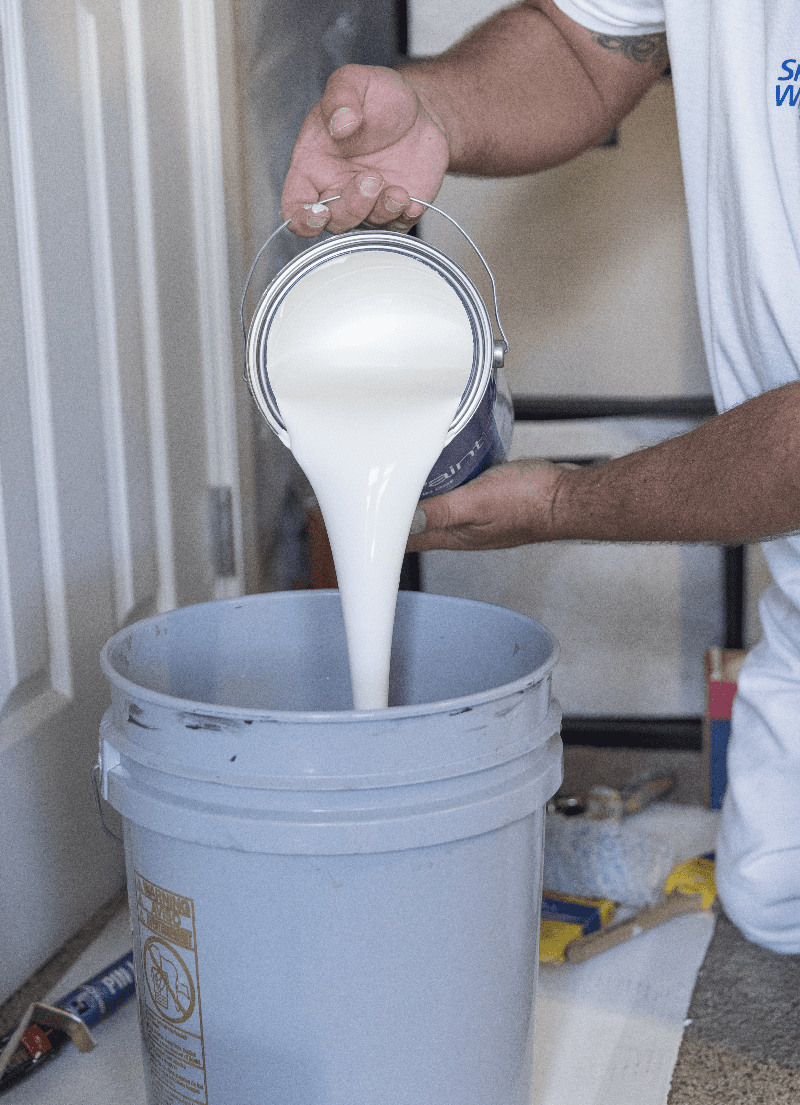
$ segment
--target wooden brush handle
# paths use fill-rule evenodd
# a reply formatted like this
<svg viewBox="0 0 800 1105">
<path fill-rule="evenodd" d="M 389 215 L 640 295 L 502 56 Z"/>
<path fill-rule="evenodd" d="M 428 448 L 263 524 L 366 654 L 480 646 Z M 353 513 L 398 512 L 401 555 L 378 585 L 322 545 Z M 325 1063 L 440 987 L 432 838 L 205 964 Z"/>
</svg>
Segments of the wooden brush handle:
<svg viewBox="0 0 800 1105">
<path fill-rule="evenodd" d="M 566 946 L 565 959 L 571 963 L 579 963 L 631 939 L 670 920 L 676 916 L 688 913 L 703 911 L 702 894 L 688 894 L 673 892 L 662 901 L 651 907 L 646 907 L 627 920 L 614 924 L 578 938 Z"/>
</svg>

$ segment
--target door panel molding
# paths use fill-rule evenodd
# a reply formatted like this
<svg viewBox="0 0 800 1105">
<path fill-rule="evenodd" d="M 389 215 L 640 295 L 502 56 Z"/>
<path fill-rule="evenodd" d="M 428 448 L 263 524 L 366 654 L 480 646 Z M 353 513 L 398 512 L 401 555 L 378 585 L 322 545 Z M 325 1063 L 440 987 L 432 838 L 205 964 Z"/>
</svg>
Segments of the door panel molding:
<svg viewBox="0 0 800 1105">
<path fill-rule="evenodd" d="M 99 51 L 95 16 L 78 0 L 77 6 L 77 32 L 86 161 L 89 235 L 91 244 L 96 323 L 97 331 L 106 462 L 109 485 L 110 531 L 117 625 L 121 625 L 137 604 L 134 588 L 133 555 L 131 536 L 131 516 L 124 428 L 124 407 L 120 376 L 120 363 L 109 208 Z"/>
<path fill-rule="evenodd" d="M 0 0 L 0 29 L 2 36 L 14 202 L 25 347 L 30 401 L 36 491 L 41 547 L 41 556 L 49 651 L 50 682 L 53 689 L 68 699 L 72 697 L 73 689 L 63 552 L 50 378 L 34 170 L 33 147 L 21 6 L 20 0 Z"/>
<path fill-rule="evenodd" d="M 141 30 L 141 10 L 139 0 L 120 0 L 125 45 L 130 154 L 135 220 L 149 425 L 149 437 L 152 473 L 155 541 L 159 586 L 156 606 L 159 613 L 177 606 L 177 596 L 167 424 L 165 405 L 164 369 L 161 340 L 157 257 L 156 253 L 144 55 Z"/>
<path fill-rule="evenodd" d="M 100 649 L 121 623 L 184 603 L 204 602 L 240 586 L 242 559 L 253 576 L 254 549 L 236 532 L 239 578 L 216 579 L 208 523 L 208 487 L 230 488 L 239 497 L 239 468 L 252 485 L 246 418 L 237 447 L 234 407 L 238 352 L 230 293 L 243 266 L 244 219 L 240 201 L 235 111 L 227 112 L 237 76 L 229 32 L 230 0 L 0 0 L 0 356 L 4 372 L 0 435 L 0 885 L 22 887 L 25 893 L 0 896 L 0 1002 L 46 960 L 120 884 L 125 875 L 123 851 L 101 832 L 89 779 L 109 691 L 99 664 Z"/>
<path fill-rule="evenodd" d="M 231 360 L 230 296 L 226 220 L 214 2 L 210 0 L 181 0 L 181 7 L 197 271 L 200 339 L 207 433 L 208 487 L 231 487 L 234 535 L 241 532 L 237 430 L 234 388 L 235 374 Z M 239 541 L 235 550 L 236 576 L 214 581 L 218 597 L 241 593 L 243 586 L 242 552 Z"/>
</svg>

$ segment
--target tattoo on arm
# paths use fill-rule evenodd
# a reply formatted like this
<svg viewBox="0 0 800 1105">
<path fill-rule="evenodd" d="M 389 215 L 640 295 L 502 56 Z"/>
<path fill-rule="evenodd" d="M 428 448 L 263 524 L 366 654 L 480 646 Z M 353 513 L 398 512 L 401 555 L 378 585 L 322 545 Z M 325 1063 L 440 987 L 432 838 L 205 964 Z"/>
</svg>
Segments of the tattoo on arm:
<svg viewBox="0 0 800 1105">
<path fill-rule="evenodd" d="M 664 69 L 669 59 L 666 34 L 662 32 L 635 36 L 617 36 L 592 32 L 593 41 L 607 50 L 620 53 L 630 60 L 638 63 L 649 64 L 658 69 Z"/>
</svg>

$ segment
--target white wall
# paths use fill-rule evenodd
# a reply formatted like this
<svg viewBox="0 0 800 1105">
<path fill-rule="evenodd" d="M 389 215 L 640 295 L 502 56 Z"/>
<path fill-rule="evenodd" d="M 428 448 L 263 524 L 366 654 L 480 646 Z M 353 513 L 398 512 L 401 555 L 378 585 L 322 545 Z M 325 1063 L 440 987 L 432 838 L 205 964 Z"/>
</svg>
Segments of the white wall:
<svg viewBox="0 0 800 1105">
<path fill-rule="evenodd" d="M 507 180 L 479 180 L 448 176 L 437 203 L 463 225 L 487 257 L 497 281 L 502 320 L 512 347 L 507 364 L 510 387 L 518 395 L 598 395 L 657 396 L 706 394 L 710 393 L 694 295 L 672 85 L 662 78 L 620 127 L 618 145 L 590 151 L 568 164 L 537 175 Z M 486 0 L 457 4 L 443 0 L 410 0 L 410 42 L 415 56 L 437 52 L 457 39 L 463 31 L 503 5 Z M 424 221 L 423 236 L 444 249 L 472 274 L 477 272 L 468 247 L 432 213 Z"/>
</svg>

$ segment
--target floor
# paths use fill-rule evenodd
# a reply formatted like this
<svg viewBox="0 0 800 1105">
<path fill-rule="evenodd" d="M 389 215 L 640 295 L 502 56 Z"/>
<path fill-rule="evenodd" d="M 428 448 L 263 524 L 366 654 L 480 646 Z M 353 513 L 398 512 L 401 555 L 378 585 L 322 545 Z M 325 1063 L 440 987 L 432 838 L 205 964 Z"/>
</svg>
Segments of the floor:
<svg viewBox="0 0 800 1105">
<path fill-rule="evenodd" d="M 532 1105 L 563 1105 L 564 1101 L 580 1101 L 582 1105 L 665 1105 L 694 982 L 713 931 L 714 918 L 710 913 L 683 917 L 583 964 L 542 966 L 536 998 L 536 1035 Z M 4 1105 L 75 1105 L 146 1105 L 135 1001 L 129 1003 L 95 1028 L 96 1050 L 85 1055 L 68 1046 L 53 1061 L 4 1094 Z M 120 910 L 48 996 L 53 1001 L 124 953 L 130 945 L 127 912 Z"/>
<path fill-rule="evenodd" d="M 748 942 L 725 915 L 720 913 L 694 991 L 673 1077 L 668 1105 L 795 1105 L 800 1099 L 800 1034 L 798 1028 L 800 1009 L 800 954 L 782 955 Z"/>
<path fill-rule="evenodd" d="M 666 1105 L 693 988 L 715 926 L 713 913 L 683 916 L 582 964 L 541 965 L 537 991 L 534 1075 L 531 1105 L 562 1105 L 567 1100 L 585 1105 Z M 146 1105 L 136 1006 L 132 1001 L 94 1029 L 98 1047 L 90 1054 L 80 1054 L 70 1045 L 58 1057 L 4 1095 L 4 1105 L 72 1105 L 77 1099 L 89 1105 Z M 33 985 L 38 990 L 17 996 L 17 1006 L 35 998 L 55 1000 L 126 952 L 131 944 L 127 908 L 118 899 L 99 919 L 99 930 L 79 955 L 56 960 Z M 576 790 L 599 780 L 614 786 L 653 763 L 652 755 L 566 749 L 565 781 Z M 656 767 L 674 770 L 679 783 L 674 796 L 691 803 L 696 800 L 701 786 L 699 756 L 689 753 L 656 754 Z M 6 1019 L 17 1015 L 15 1010 L 5 1008 Z"/>
</svg>

